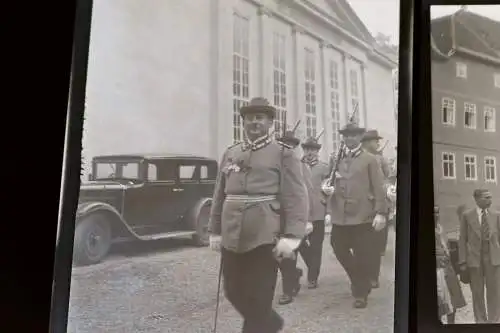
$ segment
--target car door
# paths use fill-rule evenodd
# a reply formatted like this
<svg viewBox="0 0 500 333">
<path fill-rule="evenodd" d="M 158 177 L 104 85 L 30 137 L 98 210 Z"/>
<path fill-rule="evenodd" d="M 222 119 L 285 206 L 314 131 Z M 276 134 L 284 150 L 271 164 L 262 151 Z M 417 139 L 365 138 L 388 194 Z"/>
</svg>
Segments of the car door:
<svg viewBox="0 0 500 333">
<path fill-rule="evenodd" d="M 162 233 L 171 231 L 175 231 L 178 217 L 177 209 L 179 196 L 182 192 L 178 188 L 177 164 L 170 160 L 152 160 L 145 163 L 145 181 L 144 186 L 140 194 L 137 194 L 134 200 L 130 200 L 126 203 L 130 208 L 128 212 L 134 222 L 133 227 L 135 232 L 141 235 Z"/>
<path fill-rule="evenodd" d="M 179 191 L 178 201 L 179 230 L 190 230 L 190 224 L 185 222 L 184 218 L 186 217 L 202 195 L 200 192 L 200 184 L 199 175 L 200 165 L 198 161 L 185 160 L 183 161 L 179 161 L 178 166 L 178 187 L 177 191 Z"/>
</svg>

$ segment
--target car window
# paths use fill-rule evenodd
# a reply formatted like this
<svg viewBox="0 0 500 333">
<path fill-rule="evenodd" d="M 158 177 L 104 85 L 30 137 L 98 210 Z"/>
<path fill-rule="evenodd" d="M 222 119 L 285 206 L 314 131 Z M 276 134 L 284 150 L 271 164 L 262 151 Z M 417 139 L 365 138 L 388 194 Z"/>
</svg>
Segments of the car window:
<svg viewBox="0 0 500 333">
<path fill-rule="evenodd" d="M 179 168 L 179 179 L 182 180 L 194 180 L 195 173 L 196 167 L 195 165 L 180 165 Z"/>
<path fill-rule="evenodd" d="M 148 164 L 147 179 L 150 181 L 157 181 L 158 179 L 158 170 L 156 165 L 154 164 Z"/>
<path fill-rule="evenodd" d="M 138 170 L 139 172 L 139 167 L 138 163 L 124 163 L 122 169 L 122 177 L 127 178 L 138 178 L 139 175 Z"/>
<path fill-rule="evenodd" d="M 208 179 L 208 166 L 204 165 L 202 165 L 200 169 L 200 179 L 205 180 L 203 179 Z"/>
<path fill-rule="evenodd" d="M 96 166 L 96 173 L 94 176 L 95 179 L 110 178 L 111 178 L 115 177 L 116 169 L 116 167 L 114 163 L 97 163 Z"/>
</svg>

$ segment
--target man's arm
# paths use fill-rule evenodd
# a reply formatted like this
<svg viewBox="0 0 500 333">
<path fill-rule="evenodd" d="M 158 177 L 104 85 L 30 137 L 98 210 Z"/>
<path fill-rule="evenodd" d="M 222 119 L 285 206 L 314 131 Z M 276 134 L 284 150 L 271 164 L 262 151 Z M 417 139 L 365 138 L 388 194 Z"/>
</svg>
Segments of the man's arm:
<svg viewBox="0 0 500 333">
<path fill-rule="evenodd" d="M 384 185 L 383 175 L 378 163 L 375 158 L 371 158 L 371 160 L 368 165 L 368 169 L 371 189 L 372 189 L 375 201 L 375 208 L 376 214 L 381 215 L 386 215 L 388 211 L 387 203 L 386 198 L 386 193 Z"/>
<path fill-rule="evenodd" d="M 314 191 L 312 183 L 312 173 L 309 167 L 304 163 L 302 163 L 302 168 L 304 180 L 306 187 L 308 199 L 308 221 L 312 222 L 313 214 L 313 199 Z"/>
<path fill-rule="evenodd" d="M 227 150 L 223 155 L 220 163 L 217 177 L 213 196 L 208 227 L 208 232 L 215 235 L 221 235 L 221 221 L 222 209 L 225 198 L 225 176 L 223 171 L 226 161 Z"/>
<path fill-rule="evenodd" d="M 283 234 L 285 238 L 291 238 L 301 240 L 305 235 L 306 224 L 308 219 L 307 204 L 308 199 L 306 186 L 301 169 L 301 162 L 295 154 L 289 150 L 284 150 L 282 160 L 282 169 L 281 194 L 280 192 L 281 199 L 282 211 L 284 215 L 284 227 Z"/>
<path fill-rule="evenodd" d="M 458 265 L 462 265 L 466 264 L 467 238 L 467 220 L 466 215 L 465 213 L 461 215 L 460 220 L 460 227 L 458 245 Z"/>
</svg>

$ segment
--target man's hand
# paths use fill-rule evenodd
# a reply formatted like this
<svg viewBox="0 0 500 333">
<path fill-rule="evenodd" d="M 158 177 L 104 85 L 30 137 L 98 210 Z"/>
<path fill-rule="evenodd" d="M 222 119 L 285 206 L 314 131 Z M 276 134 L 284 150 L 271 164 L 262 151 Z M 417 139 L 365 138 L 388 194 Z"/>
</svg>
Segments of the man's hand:
<svg viewBox="0 0 500 333">
<path fill-rule="evenodd" d="M 219 235 L 210 235 L 209 237 L 210 249 L 216 251 L 220 251 L 221 247 L 221 243 L 222 237 Z"/>
<path fill-rule="evenodd" d="M 386 224 L 386 220 L 385 216 L 378 214 L 377 214 L 374 219 L 372 225 L 375 230 L 375 231 L 379 231 L 383 229 L 384 228 Z"/>
<path fill-rule="evenodd" d="M 331 223 L 331 216 L 332 215 L 328 214 L 326 215 L 325 216 L 325 226 L 329 226 Z"/>
<path fill-rule="evenodd" d="M 287 239 L 280 239 L 273 250 L 273 252 L 275 256 L 278 261 L 285 258 L 291 259 L 295 259 L 295 254 L 294 249 L 288 241 L 287 243 Z"/>
<path fill-rule="evenodd" d="M 313 224 L 311 222 L 307 222 L 306 227 L 306 234 L 310 234 L 313 230 Z"/>
<path fill-rule="evenodd" d="M 460 263 L 459 266 L 460 271 L 462 271 L 462 272 L 467 270 L 467 264 L 465 263 Z"/>
<path fill-rule="evenodd" d="M 334 194 L 335 193 L 335 189 L 334 186 L 324 186 L 323 189 L 324 194 L 328 196 L 330 196 Z"/>
</svg>

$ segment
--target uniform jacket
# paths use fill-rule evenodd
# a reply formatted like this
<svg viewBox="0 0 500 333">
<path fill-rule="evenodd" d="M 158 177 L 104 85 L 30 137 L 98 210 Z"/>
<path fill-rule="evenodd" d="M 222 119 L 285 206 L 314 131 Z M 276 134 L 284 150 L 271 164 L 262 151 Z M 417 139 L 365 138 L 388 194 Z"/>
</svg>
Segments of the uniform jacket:
<svg viewBox="0 0 500 333">
<path fill-rule="evenodd" d="M 326 212 L 332 216 L 332 224 L 341 225 L 355 225 L 365 223 L 371 223 L 376 214 L 386 215 L 388 210 L 384 188 L 384 182 L 381 169 L 375 156 L 361 149 L 357 151 L 354 157 L 346 156 L 340 161 L 334 185 L 335 189 L 334 193 L 327 201 L 327 208 Z"/>
<path fill-rule="evenodd" d="M 259 149 L 245 149 L 245 144 L 239 144 L 229 147 L 224 153 L 222 158 L 214 192 L 209 224 L 209 232 L 223 236 L 221 246 L 229 250 L 241 253 L 249 251 L 261 245 L 275 243 L 277 237 L 282 236 L 302 239 L 305 235 L 307 219 L 307 193 L 301 170 L 301 162 L 291 149 L 287 148 L 273 141 Z M 259 202 L 237 202 L 225 200 L 227 195 L 278 195 L 278 200 Z"/>
<path fill-rule="evenodd" d="M 387 196 L 387 191 L 389 187 L 391 185 L 389 177 L 390 177 L 390 169 L 388 164 L 386 160 L 383 155 L 379 154 L 374 154 L 375 158 L 376 158 L 383 176 L 384 192 L 386 197 L 386 201 L 387 207 L 393 208 L 392 207 L 393 203 L 389 199 Z"/>
<path fill-rule="evenodd" d="M 329 168 L 327 164 L 323 162 L 319 161 L 310 167 L 311 172 L 312 176 L 312 185 L 313 189 L 312 194 L 312 217 L 311 221 L 320 221 L 324 220 L 326 211 L 326 200 L 325 196 L 322 191 L 321 187 L 322 183 L 329 175 Z"/>
<path fill-rule="evenodd" d="M 313 214 L 314 204 L 313 200 L 314 190 L 312 180 L 312 174 L 311 170 L 307 164 L 303 162 L 301 162 L 302 168 L 302 174 L 307 193 L 307 207 L 306 211 L 308 212 L 308 221 L 313 221 Z"/>
<path fill-rule="evenodd" d="M 460 233 L 458 245 L 459 255 L 459 264 L 466 263 L 468 267 L 480 267 L 481 243 L 481 222 L 478 215 L 476 206 L 464 212 L 461 217 L 460 226 Z M 490 233 L 490 242 L 489 240 L 491 261 L 493 265 L 500 265 L 500 213 L 490 209 L 488 211 L 488 221 Z"/>
</svg>

